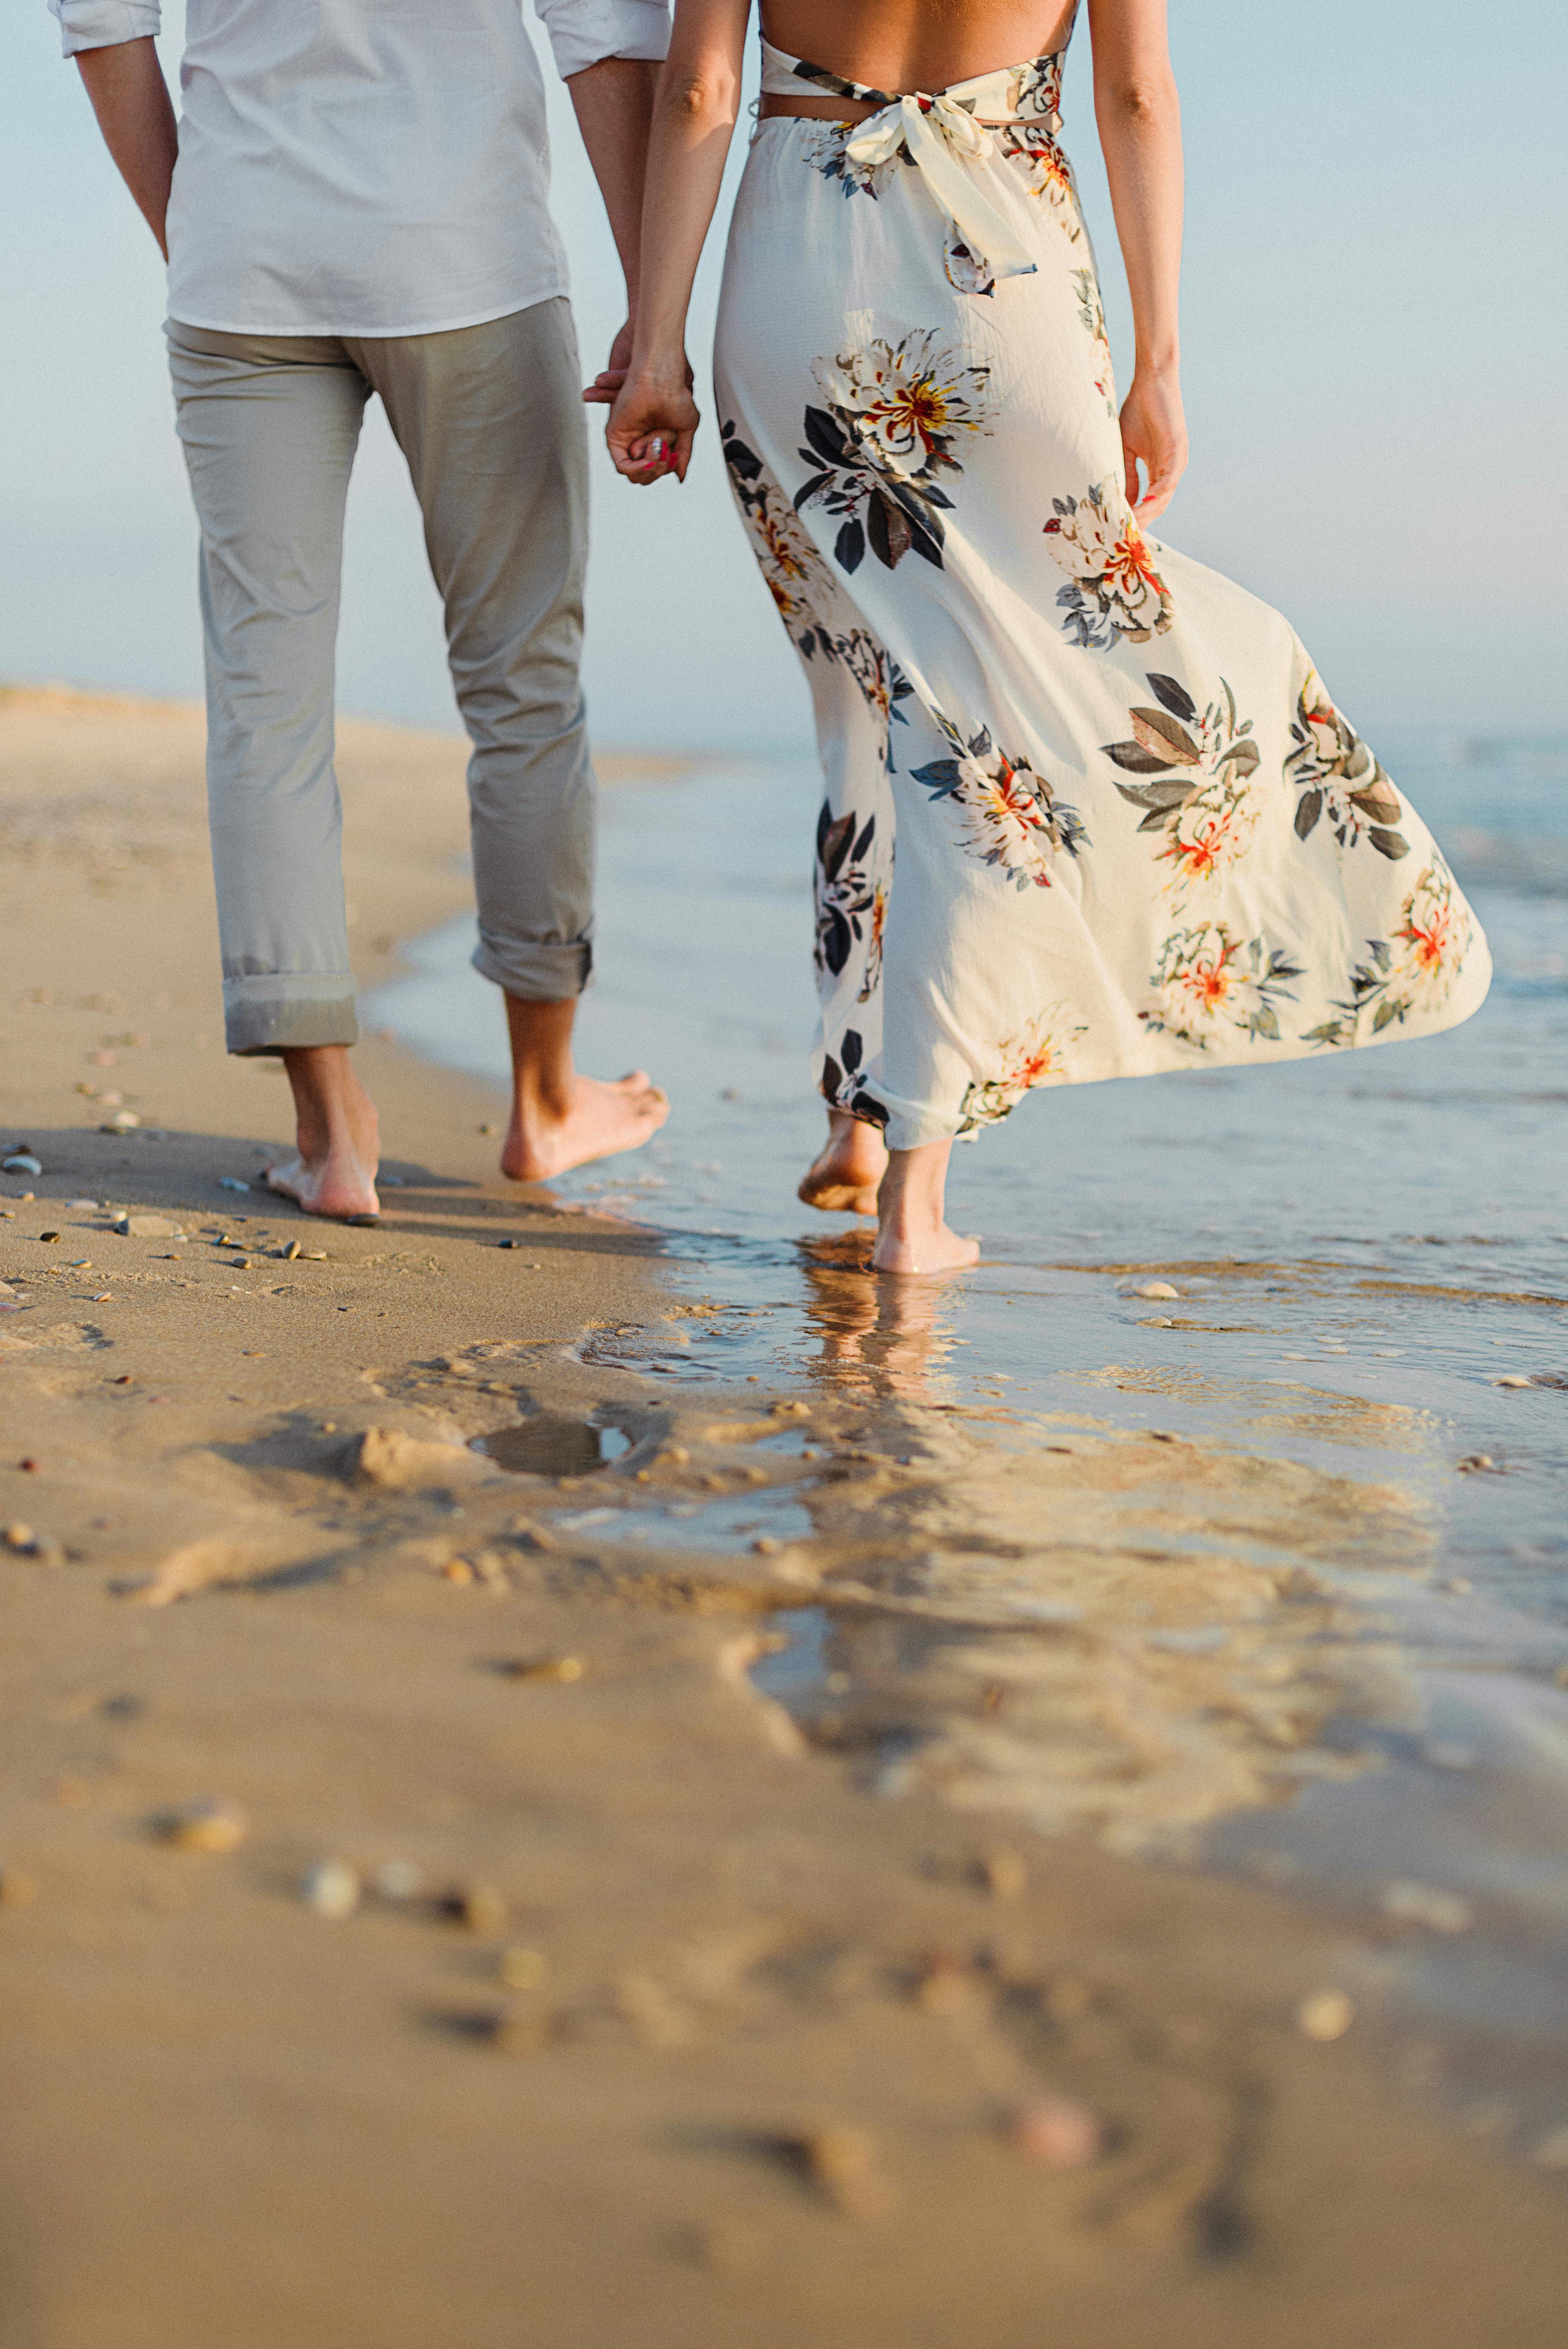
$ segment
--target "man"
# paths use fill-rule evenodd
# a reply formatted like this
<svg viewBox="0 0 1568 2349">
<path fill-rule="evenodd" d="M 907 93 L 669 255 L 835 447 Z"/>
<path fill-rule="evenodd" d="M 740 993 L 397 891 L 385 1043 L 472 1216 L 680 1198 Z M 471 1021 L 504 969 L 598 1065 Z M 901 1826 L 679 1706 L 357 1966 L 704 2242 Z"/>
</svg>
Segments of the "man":
<svg viewBox="0 0 1568 2349">
<path fill-rule="evenodd" d="M 666 1099 L 640 1071 L 613 1084 L 577 1075 L 570 1050 L 576 998 L 590 973 L 594 791 L 579 679 L 587 490 L 585 434 L 563 254 L 548 212 L 544 92 L 517 0 L 189 0 L 179 132 L 154 47 L 159 0 L 50 0 L 112 156 L 169 262 L 169 340 L 179 425 L 201 526 L 210 807 L 230 1050 L 282 1054 L 294 1094 L 299 1154 L 268 1176 L 312 1214 L 356 1221 L 376 1216 L 377 1113 L 348 1064 L 356 1033 L 340 866 L 341 811 L 333 768 L 335 647 L 345 498 L 365 405 L 378 393 L 410 469 L 445 613 L 453 687 L 473 748 L 469 777 L 482 972 L 504 989 L 514 1069 L 514 1110 L 500 1164 L 512 1178 L 532 1181 L 645 1142 L 667 1115 Z M 629 288 L 635 289 L 642 184 L 655 81 L 668 36 L 665 0 L 537 0 L 601 190 Z"/>
</svg>

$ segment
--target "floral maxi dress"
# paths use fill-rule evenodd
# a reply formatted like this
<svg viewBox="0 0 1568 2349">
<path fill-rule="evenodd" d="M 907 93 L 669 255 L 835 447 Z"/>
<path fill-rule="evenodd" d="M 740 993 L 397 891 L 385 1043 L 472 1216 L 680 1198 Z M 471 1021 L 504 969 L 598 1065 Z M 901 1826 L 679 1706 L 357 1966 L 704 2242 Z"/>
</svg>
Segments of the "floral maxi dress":
<svg viewBox="0 0 1568 2349">
<path fill-rule="evenodd" d="M 867 99 L 883 109 L 859 125 L 780 116 L 758 123 L 730 231 L 716 352 L 716 398 L 729 478 L 761 569 L 810 681 L 826 792 L 818 825 L 815 883 L 821 1092 L 906 1149 L 1002 1118 L 1031 1087 L 1231 1063 L 1258 1064 L 1449 1028 L 1478 1009 L 1490 979 L 1486 941 L 1429 834 L 1327 695 L 1289 624 L 1250 594 L 1141 533 L 1124 496 L 1118 408 L 1093 258 L 1058 131 L 1062 52 L 929 95 L 892 99 L 764 45 L 764 89 Z"/>
</svg>

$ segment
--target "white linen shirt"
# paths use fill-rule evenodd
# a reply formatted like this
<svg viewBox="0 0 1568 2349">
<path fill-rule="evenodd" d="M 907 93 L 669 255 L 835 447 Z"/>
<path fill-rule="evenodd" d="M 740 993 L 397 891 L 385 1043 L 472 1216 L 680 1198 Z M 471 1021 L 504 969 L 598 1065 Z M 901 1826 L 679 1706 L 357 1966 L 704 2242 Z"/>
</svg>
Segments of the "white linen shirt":
<svg viewBox="0 0 1568 2349">
<path fill-rule="evenodd" d="M 170 317 L 191 326 L 236 333 L 387 336 L 451 330 L 507 315 L 567 291 L 566 259 L 548 210 L 549 161 L 543 85 L 518 0 L 188 0 L 179 150 L 168 216 Z M 534 0 L 563 77 L 610 56 L 662 59 L 669 41 L 666 0 Z M 50 0 L 67 55 L 158 34 L 159 0 Z"/>
</svg>

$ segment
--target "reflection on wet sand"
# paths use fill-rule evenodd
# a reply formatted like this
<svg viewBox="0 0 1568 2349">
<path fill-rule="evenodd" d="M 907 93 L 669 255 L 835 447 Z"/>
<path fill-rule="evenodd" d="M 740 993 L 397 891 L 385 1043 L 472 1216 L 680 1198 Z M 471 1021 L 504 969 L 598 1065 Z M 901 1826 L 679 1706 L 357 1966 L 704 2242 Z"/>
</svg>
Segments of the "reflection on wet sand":
<svg viewBox="0 0 1568 2349">
<path fill-rule="evenodd" d="M 1345 1568 L 1422 1570 L 1430 1557 L 1431 1527 L 1417 1501 L 1401 1490 L 1158 1430 L 1130 1431 L 1106 1419 L 961 1406 L 950 1399 L 951 1319 L 940 1284 L 891 1284 L 864 1270 L 864 1243 L 855 1235 L 801 1251 L 815 1346 L 805 1370 L 840 1419 L 837 1463 L 807 1496 L 827 1613 L 758 1675 L 816 1744 L 852 1754 L 878 1792 L 922 1783 L 960 1806 L 1006 1808 L 1045 1829 L 1083 1824 L 1118 1848 L 1187 1848 L 1199 1827 L 1228 1812 L 1286 1800 L 1304 1781 L 1356 1771 L 1363 1761 L 1325 1733 L 1351 1716 L 1405 1717 L 1411 1699 L 1396 1651 L 1343 1581 Z M 1420 1429 L 1376 1406 L 1366 1431 L 1379 1449 L 1420 1442 Z M 1333 1417 L 1334 1398 L 1308 1398 L 1295 1412 L 1299 1423 Z"/>
</svg>

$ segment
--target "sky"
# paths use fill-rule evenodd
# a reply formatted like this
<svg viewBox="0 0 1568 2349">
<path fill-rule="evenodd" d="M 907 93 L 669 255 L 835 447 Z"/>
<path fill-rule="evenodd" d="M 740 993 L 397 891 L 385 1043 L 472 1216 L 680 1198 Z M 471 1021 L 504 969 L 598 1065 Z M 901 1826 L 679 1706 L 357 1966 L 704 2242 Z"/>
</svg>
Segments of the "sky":
<svg viewBox="0 0 1568 2349">
<path fill-rule="evenodd" d="M 1564 544 L 1563 394 L 1568 349 L 1561 91 L 1568 76 L 1568 13 L 1558 0 L 1497 0 L 1485 14 L 1450 0 L 1171 0 L 1172 48 L 1183 101 L 1189 188 L 1182 333 L 1191 464 L 1160 533 L 1283 608 L 1306 641 L 1336 698 L 1362 727 L 1484 734 L 1549 732 L 1564 717 L 1563 590 L 1547 556 Z M 162 335 L 161 263 L 106 156 L 44 0 L 10 0 L 0 120 L 0 676 L 169 694 L 201 691 L 194 526 L 172 426 Z M 745 149 L 741 137 L 699 281 L 691 346 L 707 423 L 687 485 L 636 492 L 612 473 L 593 410 L 593 512 L 586 680 L 594 734 L 606 747 L 797 753 L 811 742 L 807 692 L 733 513 L 704 392 L 726 214 Z M 439 621 L 407 477 L 377 405 L 370 412 L 349 502 L 338 680 L 342 709 L 443 727 L 455 722 Z M 566 98 L 549 65 L 556 215 L 567 238 L 584 364 L 597 367 L 622 313 L 619 272 Z M 1081 29 L 1067 73 L 1064 137 L 1084 191 L 1121 380 L 1129 378 L 1130 323 L 1093 125 L 1088 38 Z M 160 47 L 176 81 L 182 8 L 173 0 Z"/>
</svg>

